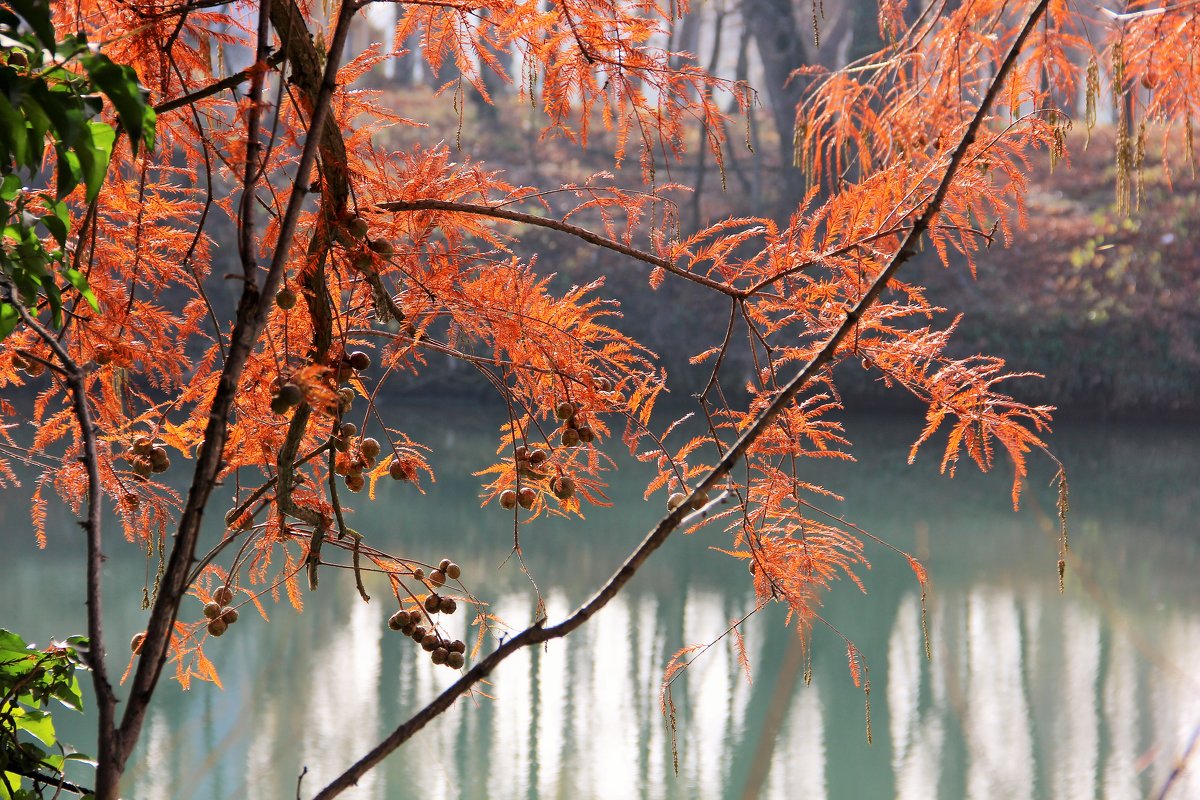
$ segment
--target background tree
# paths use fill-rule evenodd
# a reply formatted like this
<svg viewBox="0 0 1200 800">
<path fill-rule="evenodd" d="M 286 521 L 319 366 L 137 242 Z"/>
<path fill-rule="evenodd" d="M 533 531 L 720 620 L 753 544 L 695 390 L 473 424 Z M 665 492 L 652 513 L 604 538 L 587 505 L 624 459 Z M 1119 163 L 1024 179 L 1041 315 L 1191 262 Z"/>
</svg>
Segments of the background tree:
<svg viewBox="0 0 1200 800">
<path fill-rule="evenodd" d="M 718 522 L 729 529 L 728 554 L 749 565 L 758 603 L 784 602 L 800 636 L 821 620 L 816 603 L 837 577 L 857 579 L 871 535 L 820 508 L 824 490 L 800 466 L 811 458 L 847 458 L 850 445 L 840 424 L 839 364 L 860 365 L 928 405 L 912 455 L 941 428 L 949 431 L 941 466 L 952 473 L 964 454 L 985 470 L 1007 455 L 1016 503 L 1030 452 L 1042 450 L 1050 408 L 1023 404 L 1000 389 L 1009 375 L 999 357 L 947 355 L 955 324 L 897 271 L 926 243 L 945 263 L 1009 235 L 1007 210 L 1019 210 L 1029 154 L 1040 147 L 1062 156 L 1066 116 L 1048 105 L 1051 90 L 1095 102 L 1106 62 L 1122 118 L 1117 157 L 1123 192 L 1133 193 L 1149 120 L 1182 129 L 1190 153 L 1196 19 L 1189 6 L 1134 11 L 1112 19 L 1107 42 L 1080 38 L 1072 9 L 1043 0 L 1017 12 L 1000 2 L 931 5 L 907 24 L 902 4 L 884 3 L 878 20 L 887 48 L 851 73 L 813 70 L 797 116 L 796 156 L 810 184 L 785 226 L 765 217 L 730 217 L 698 230 L 682 230 L 667 169 L 693 139 L 725 170 L 727 108 L 744 109 L 753 99 L 744 83 L 718 79 L 660 44 L 680 5 L 562 2 L 543 8 L 509 2 L 400 4 L 394 42 L 421 41 L 428 66 L 453 77 L 442 87 L 460 114 L 470 93 L 488 94 L 487 71 L 511 82 L 546 115 L 543 135 L 586 146 L 598 137 L 613 145 L 614 170 L 547 187 L 518 184 L 441 144 L 388 152 L 375 143 L 383 127 L 413 123 L 353 82 L 390 56 L 383 46 L 344 52 L 365 4 L 342 4 L 327 19 L 293 0 L 234 7 L 93 0 L 53 6 L 58 31 L 81 31 L 139 74 L 158 117 L 155 149 L 135 147 L 140 134 L 114 96 L 124 129 L 104 191 L 73 195 L 76 213 L 62 251 L 83 277 L 59 304 L 46 280 L 23 292 L 6 266 L 10 326 L 0 359 L 5 418 L 27 415 L 37 430 L 20 441 L 5 425 L 7 442 L 44 466 L 33 494 L 33 523 L 40 538 L 51 491 L 87 515 L 90 662 L 100 721 L 96 796 L 113 798 L 160 678 L 169 664 L 180 681 L 216 678 L 205 652 L 249 607 L 283 591 L 297 608 L 331 563 L 345 566 L 366 602 L 363 571 L 382 572 L 400 609 L 389 623 L 462 677 L 316 796 L 334 797 L 480 682 L 509 653 L 577 630 L 615 595 L 674 530 Z M 662 497 L 668 513 L 593 597 L 562 621 L 544 617 L 491 650 L 484 591 L 444 553 L 382 553 L 353 525 L 346 493 L 393 491 L 428 479 L 433 459 L 412 432 L 417 426 L 375 402 L 380 384 L 417 374 L 443 355 L 468 365 L 495 391 L 500 432 L 496 463 L 481 466 L 483 500 L 504 511 L 519 562 L 521 526 L 543 514 L 573 515 L 604 497 L 605 450 L 622 446 L 658 467 L 645 495 Z M 653 414 L 668 381 L 654 354 L 622 331 L 623 320 L 603 295 L 603 274 L 560 293 L 514 247 L 532 229 L 574 238 L 646 272 L 651 291 L 678 281 L 711 294 L 724 309 L 692 360 L 705 377 L 698 408 L 703 434 Z M 148 627 L 135 641 L 124 691 L 110 681 L 102 621 L 100 503 L 112 503 L 128 541 L 147 549 L 159 572 L 145 592 Z M 439 615 L 474 612 L 478 635 L 472 645 L 444 636 Z M 235 492 L 220 535 L 203 535 L 219 485 Z M 192 475 L 182 496 L 158 477 L 184 462 Z M 32 28 L 46 28 L 45 6 L 9 4 Z M 862 654 L 847 640 L 849 669 L 870 693 Z M 738 347 L 754 367 L 749 379 L 724 367 Z M 39 75 L 9 54 L 6 77 Z M 253 54 L 236 69 L 223 54 L 234 44 Z M 668 683 L 694 652 L 686 650 L 667 667 Z M 1066 482 L 1060 471 L 1060 513 L 1066 521 Z M 1094 53 L 1081 70 L 1068 51 Z M 925 570 L 903 552 L 921 583 Z"/>
</svg>

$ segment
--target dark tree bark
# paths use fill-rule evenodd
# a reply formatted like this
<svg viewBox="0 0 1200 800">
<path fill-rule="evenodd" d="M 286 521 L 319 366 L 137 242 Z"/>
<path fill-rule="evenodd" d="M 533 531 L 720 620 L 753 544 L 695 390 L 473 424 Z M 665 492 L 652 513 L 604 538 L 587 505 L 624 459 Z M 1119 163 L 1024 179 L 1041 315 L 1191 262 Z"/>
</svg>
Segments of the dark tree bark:
<svg viewBox="0 0 1200 800">
<path fill-rule="evenodd" d="M 743 0 L 742 9 L 747 32 L 755 40 L 764 69 L 764 89 L 778 138 L 777 155 L 779 160 L 778 183 L 780 190 L 780 207 L 788 215 L 804 195 L 805 184 L 801 171 L 793 165 L 793 138 L 795 110 L 802 96 L 802 82 L 790 79 L 793 71 L 807 63 L 799 17 L 794 11 L 791 0 Z"/>
<path fill-rule="evenodd" d="M 856 0 L 852 6 L 796 3 L 791 0 L 742 0 L 742 12 L 747 33 L 756 44 L 764 71 L 762 90 L 766 99 L 778 137 L 778 217 L 790 215 L 804 195 L 807 185 L 804 174 L 794 165 L 794 146 L 795 112 L 805 90 L 805 79 L 792 76 L 797 69 L 812 63 L 834 70 L 846 63 L 858 37 L 862 36 L 864 53 L 877 48 L 879 38 L 876 19 L 877 7 L 873 0 Z"/>
</svg>

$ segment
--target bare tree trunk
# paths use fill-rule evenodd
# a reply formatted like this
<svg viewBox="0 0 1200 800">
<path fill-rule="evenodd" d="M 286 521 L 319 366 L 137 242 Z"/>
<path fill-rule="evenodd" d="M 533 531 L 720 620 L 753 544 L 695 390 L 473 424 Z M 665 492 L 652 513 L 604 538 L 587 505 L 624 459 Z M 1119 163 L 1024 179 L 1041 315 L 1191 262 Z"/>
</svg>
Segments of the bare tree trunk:
<svg viewBox="0 0 1200 800">
<path fill-rule="evenodd" d="M 827 10 L 822 4 L 796 5 L 790 0 L 742 0 L 742 11 L 747 32 L 755 40 L 764 71 L 765 92 L 778 136 L 779 167 L 778 171 L 780 215 L 791 214 L 805 193 L 806 185 L 804 175 L 794 164 L 794 135 L 796 110 L 804 94 L 804 79 L 793 77 L 794 71 L 808 64 L 818 64 L 832 70 L 845 64 L 855 33 L 853 27 L 856 9 L 831 5 Z"/>
<path fill-rule="evenodd" d="M 413 33 L 408 36 L 402 44 L 404 52 L 394 59 L 394 71 L 392 77 L 392 84 L 404 88 L 411 88 L 423 82 L 426 76 L 423 62 L 418 55 L 420 44 L 419 34 Z M 401 42 L 393 42 L 393 48 L 401 48 Z"/>
<path fill-rule="evenodd" d="M 699 230 L 702 223 L 702 204 L 705 181 L 708 170 L 708 149 L 702 139 L 697 151 L 697 160 L 692 197 L 690 204 L 690 226 L 692 230 Z M 708 74 L 716 74 L 722 42 L 722 36 L 727 9 L 723 6 L 716 10 L 713 26 L 713 42 L 707 70 Z"/>
<path fill-rule="evenodd" d="M 847 64 L 882 49 L 884 43 L 879 29 L 878 14 L 879 8 L 876 0 L 857 0 L 850 9 L 849 36 L 847 51 L 845 57 Z"/>
<path fill-rule="evenodd" d="M 779 161 L 778 175 L 780 207 L 784 214 L 790 214 L 804 194 L 803 174 L 793 163 L 793 137 L 796 108 L 802 96 L 802 82 L 797 80 L 789 80 L 793 71 L 807 62 L 802 41 L 806 34 L 800 30 L 799 19 L 790 0 L 743 0 L 742 9 L 747 33 L 754 38 L 763 66 L 767 101 L 778 136 L 777 153 Z"/>
</svg>

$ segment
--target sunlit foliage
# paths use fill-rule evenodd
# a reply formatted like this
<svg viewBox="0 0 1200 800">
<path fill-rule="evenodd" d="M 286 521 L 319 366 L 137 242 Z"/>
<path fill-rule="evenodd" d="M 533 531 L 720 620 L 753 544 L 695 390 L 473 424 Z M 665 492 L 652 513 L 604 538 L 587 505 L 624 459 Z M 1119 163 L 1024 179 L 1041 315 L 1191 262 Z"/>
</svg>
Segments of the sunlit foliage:
<svg viewBox="0 0 1200 800">
<path fill-rule="evenodd" d="M 1112 83 L 1122 198 L 1134 197 L 1148 123 L 1183 132 L 1191 155 L 1197 13 L 1190 4 L 1099 15 L 1087 31 L 1069 4 L 936 3 L 914 14 L 892 1 L 880 8 L 887 49 L 846 71 L 805 70 L 810 89 L 796 116 L 795 155 L 811 185 L 790 219 L 731 217 L 694 232 L 681 230 L 662 169 L 692 141 L 722 158 L 725 114 L 743 112 L 754 98 L 743 84 L 716 78 L 662 48 L 665 25 L 687 5 L 648 2 L 402 3 L 395 42 L 419 36 L 429 66 L 449 69 L 442 95 L 461 109 L 466 92 L 488 93 L 485 71 L 518 84 L 522 98 L 544 112 L 544 134 L 586 146 L 612 145 L 613 169 L 566 186 L 521 186 L 451 145 L 433 143 L 394 153 L 377 144 L 385 127 L 421 123 L 354 82 L 394 54 L 380 44 L 342 58 L 348 30 L 362 21 L 358 9 L 274 0 L 265 19 L 258 5 L 83 0 L 52 4 L 58 30 L 80 31 L 138 74 L 158 115 L 154 149 L 117 141 L 105 189 L 93 198 L 76 189 L 68 248 L 97 303 L 71 302 L 58 354 L 33 324 L 15 324 L 0 353 L 4 452 L 42 468 L 32 499 L 35 535 L 46 540 L 46 506 L 55 494 L 80 509 L 88 486 L 86 434 L 65 376 L 79 377 L 95 434 L 99 482 L 125 533 L 159 568 L 143 593 L 155 616 L 132 665 L 137 691 L 151 691 L 163 659 L 173 659 L 179 680 L 217 678 L 202 649 L 227 627 L 225 610 L 284 593 L 298 609 L 324 563 L 352 566 L 362 596 L 361 570 L 385 572 L 401 609 L 434 638 L 448 598 L 475 608 L 481 626 L 491 625 L 482 602 L 429 553 L 380 553 L 354 524 L 353 507 L 388 493 L 388 502 L 415 503 L 437 464 L 415 420 L 388 413 L 377 392 L 445 357 L 463 362 L 494 390 L 499 438 L 495 463 L 479 465 L 481 502 L 498 506 L 519 558 L 521 526 L 547 512 L 569 516 L 608 502 L 604 477 L 616 447 L 658 467 L 645 496 L 671 510 L 671 524 L 727 526 L 727 554 L 747 565 L 759 604 L 782 602 L 802 635 L 812 628 L 826 590 L 841 577 L 860 587 L 874 537 L 823 508 L 835 495 L 804 464 L 853 455 L 840 419 L 839 370 L 865 369 L 928 406 L 911 454 L 945 431 L 942 469 L 952 473 L 965 457 L 985 470 L 1007 460 L 1017 503 L 1031 453 L 1043 450 L 1051 409 L 1006 394 L 1013 372 L 996 356 L 953 353 L 954 318 L 893 272 L 922 239 L 947 268 L 973 270 L 979 248 L 1007 242 L 1024 220 L 1022 194 L 1035 150 L 1062 157 L 1072 104 L 1086 106 L 1090 126 L 1103 81 Z M 646 273 L 646 290 L 669 294 L 671 282 L 689 281 L 722 298 L 728 315 L 696 322 L 694 366 L 708 377 L 694 418 L 673 421 L 655 410 L 670 383 L 655 354 L 624 332 L 620 309 L 605 296 L 604 274 L 564 291 L 514 245 L 531 225 L 573 236 Z M 218 479 L 236 494 L 222 538 L 197 546 L 201 514 Z M 755 369 L 748 376 L 721 369 L 731 349 L 743 347 Z M 159 477 L 186 468 L 196 473 L 185 493 Z M 862 680 L 863 655 L 847 642 L 852 674 Z M 32 362 L 58 365 L 45 378 L 24 368 Z M 730 451 L 745 458 L 735 470 L 718 466 Z M 798 370 L 811 363 L 815 372 L 786 390 Z M 238 307 L 213 288 L 234 284 Z"/>
</svg>

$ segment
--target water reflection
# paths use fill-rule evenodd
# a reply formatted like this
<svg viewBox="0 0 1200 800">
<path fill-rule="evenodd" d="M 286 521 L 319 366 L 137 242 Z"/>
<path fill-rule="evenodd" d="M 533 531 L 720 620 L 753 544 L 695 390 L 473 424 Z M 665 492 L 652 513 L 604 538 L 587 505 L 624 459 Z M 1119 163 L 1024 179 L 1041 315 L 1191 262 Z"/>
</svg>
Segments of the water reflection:
<svg viewBox="0 0 1200 800">
<path fill-rule="evenodd" d="M 897 800 L 919 800 L 936 797 L 940 772 L 938 764 L 942 756 L 945 734 L 941 712 L 947 708 L 943 657 L 932 663 L 932 678 L 925 692 L 932 692 L 931 702 L 921 703 L 925 657 L 918 598 L 910 593 L 901 601 L 888 642 L 888 663 L 887 706 L 889 714 L 892 745 L 892 766 L 895 776 Z M 943 626 L 938 626 L 939 643 L 943 641 Z"/>
<path fill-rule="evenodd" d="M 1004 481 L 962 477 L 952 483 L 888 467 L 833 474 L 849 501 L 857 520 L 903 547 L 917 548 L 926 530 L 933 584 L 927 618 L 934 659 L 926 660 L 918 592 L 905 565 L 876 553 L 865 599 L 843 590 L 827 601 L 826 614 L 870 660 L 874 746 L 866 746 L 862 694 L 851 686 L 840 641 L 818 628 L 812 651 L 815 681 L 805 686 L 802 647 L 773 608 L 749 620 L 743 634 L 755 680 L 746 680 L 730 637 L 715 645 L 677 681 L 679 770 L 675 775 L 670 737 L 657 706 L 662 665 L 683 644 L 712 640 L 752 605 L 742 571 L 705 547 L 723 542 L 716 531 L 673 542 L 624 593 L 573 637 L 518 654 L 500 666 L 482 695 L 461 701 L 347 795 L 356 798 L 851 798 L 1136 798 L 1160 788 L 1200 719 L 1200 589 L 1194 581 L 1200 548 L 1193 531 L 1174 524 L 1200 512 L 1196 494 L 1156 495 L 1180 466 L 1136 460 L 1138 451 L 1173 452 L 1185 463 L 1200 461 L 1200 442 L 1147 447 L 1144 432 L 1124 451 L 1109 439 L 1080 439 L 1084 464 L 1100 446 L 1104 464 L 1125 464 L 1147 487 L 1121 494 L 1111 473 L 1075 474 L 1076 559 L 1065 597 L 1057 592 L 1052 541 L 1043 532 L 1049 500 L 1033 493 L 1019 516 L 1006 507 Z M 211 651 L 226 684 L 223 690 L 203 686 L 185 694 L 169 686 L 152 712 L 127 787 L 134 798 L 291 798 L 303 768 L 302 795 L 307 797 L 457 677 L 385 627 L 387 585 L 368 584 L 377 601 L 360 603 L 350 582 L 330 574 L 302 616 L 277 606 L 268 625 L 249 612 Z M 641 505 L 591 517 L 582 528 L 531 528 L 524 547 L 552 620 L 560 619 L 615 565 L 655 512 Z M 535 599 L 529 583 L 504 560 L 509 542 L 490 510 L 473 511 L 474 482 L 446 474 L 432 499 L 443 512 L 404 507 L 408 531 L 454 528 L 476 589 L 491 589 L 490 611 L 516 628 L 530 621 Z M 2 568 L 0 622 L 43 639 L 79 629 L 80 601 L 70 586 L 36 606 L 26 601 L 38 587 L 79 572 L 79 558 L 60 541 L 44 554 L 21 550 L 13 537 L 16 569 Z M 135 555 L 110 562 L 109 587 L 139 586 L 146 567 Z M 904 438 L 877 430 L 880 464 L 902 463 Z M 1200 797 L 1200 764 L 1193 764 L 1172 789 L 1175 798 Z M 121 636 L 141 628 L 142 614 L 133 608 L 109 627 Z M 380 505 L 362 513 L 363 528 L 379 527 L 393 511 Z M 66 717 L 67 737 L 86 747 L 88 729 Z M 389 547 L 420 548 L 421 540 L 401 530 Z M 465 615 L 459 614 L 451 634 L 467 638 Z M 613 489 L 618 497 L 636 493 L 631 484 Z"/>
<path fill-rule="evenodd" d="M 299 730 L 289 730 L 277 740 L 280 746 L 299 746 L 301 757 L 300 763 L 309 766 L 311 784 L 323 785 L 337 776 L 331 765 L 353 762 L 379 740 L 378 711 L 379 682 L 381 658 L 381 633 L 385 628 L 381 605 L 353 604 L 340 630 L 335 629 L 324 645 L 313 652 L 308 678 L 308 688 L 302 701 L 303 717 Z M 358 790 L 364 798 L 383 797 L 378 788 L 379 775 L 369 772 L 359 783 Z M 293 707 L 299 698 L 278 698 Z"/>
</svg>

